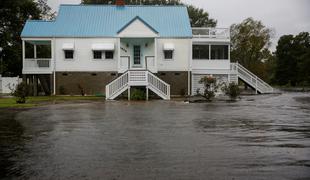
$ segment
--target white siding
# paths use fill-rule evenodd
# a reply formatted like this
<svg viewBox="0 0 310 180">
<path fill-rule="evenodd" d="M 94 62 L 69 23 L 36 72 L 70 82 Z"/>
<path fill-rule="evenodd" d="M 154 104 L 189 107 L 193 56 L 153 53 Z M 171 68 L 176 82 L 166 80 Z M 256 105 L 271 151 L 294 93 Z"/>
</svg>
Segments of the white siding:
<svg viewBox="0 0 310 180">
<path fill-rule="evenodd" d="M 131 64 L 133 64 L 133 46 L 136 45 L 140 45 L 141 47 L 141 61 L 142 67 L 145 67 L 145 57 L 148 56 L 155 56 L 155 48 L 154 39 L 148 38 L 140 38 L 134 39 L 128 38 L 122 39 L 121 37 L 121 50 L 120 55 L 123 56 L 129 56 L 130 58 Z M 127 46 L 128 43 L 128 48 Z M 147 43 L 147 47 L 146 45 Z"/>
<path fill-rule="evenodd" d="M 157 35 L 157 34 L 142 22 L 138 19 L 137 19 L 134 21 L 124 29 L 120 32 L 118 36 L 121 37 L 156 37 Z"/>
<path fill-rule="evenodd" d="M 157 63 L 158 71 L 188 71 L 189 69 L 189 65 L 191 58 L 191 39 L 163 39 L 161 38 L 157 40 Z M 165 43 L 170 43 L 174 44 L 175 48 L 173 55 L 173 59 L 171 60 L 165 60 L 164 58 L 164 54 L 163 47 Z"/>
<path fill-rule="evenodd" d="M 196 95 L 197 93 L 198 88 L 199 90 L 199 92 L 202 93 L 204 92 L 204 85 L 199 83 L 200 80 L 204 77 L 208 75 L 210 75 L 211 74 L 193 74 L 192 77 L 192 95 Z M 228 74 L 218 74 L 216 75 L 211 75 L 214 77 L 217 79 L 217 83 L 220 83 L 218 84 L 225 82 L 223 83 L 228 83 Z M 220 94 L 221 93 L 220 88 L 219 91 L 217 94 Z"/>
<path fill-rule="evenodd" d="M 56 71 L 117 71 L 118 47 L 117 42 L 117 38 L 56 38 Z M 110 59 L 108 60 L 104 59 L 104 52 L 103 55 L 103 59 L 99 60 L 93 58 L 92 44 L 96 43 L 115 43 L 114 59 Z M 74 59 L 65 59 L 64 52 L 61 46 L 65 43 L 74 43 Z"/>
<path fill-rule="evenodd" d="M 204 71 L 204 73 L 208 73 L 213 74 L 214 72 L 215 74 L 222 73 L 229 73 L 230 69 L 230 61 L 228 60 L 192 60 L 192 70 L 195 71 Z M 219 73 L 215 73 L 215 72 L 217 72 Z"/>
</svg>

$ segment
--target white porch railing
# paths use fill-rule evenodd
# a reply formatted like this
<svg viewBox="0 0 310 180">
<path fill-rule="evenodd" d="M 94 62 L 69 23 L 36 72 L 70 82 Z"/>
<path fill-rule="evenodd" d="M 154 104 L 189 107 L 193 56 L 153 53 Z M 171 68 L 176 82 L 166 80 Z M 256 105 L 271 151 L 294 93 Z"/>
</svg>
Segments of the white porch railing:
<svg viewBox="0 0 310 180">
<path fill-rule="evenodd" d="M 230 29 L 228 28 L 211 28 L 197 27 L 193 27 L 192 29 L 192 33 L 194 38 L 207 38 L 224 39 L 230 39 Z"/>
<path fill-rule="evenodd" d="M 156 93 L 161 97 L 164 99 L 169 100 L 170 98 L 170 85 L 165 82 L 153 74 L 149 72 L 148 73 L 148 80 L 149 88 Z"/>
<path fill-rule="evenodd" d="M 236 75 L 251 86 L 257 91 L 261 93 L 271 93 L 274 91 L 272 87 L 257 76 L 238 63 L 231 63 L 231 75 Z"/>
<path fill-rule="evenodd" d="M 170 100 L 170 85 L 166 83 L 150 72 L 144 70 L 140 71 L 136 71 L 132 70 L 124 73 L 124 74 L 113 81 L 106 86 L 106 99 L 110 100 L 114 99 L 119 95 L 125 91 L 132 86 L 144 86 L 149 89 L 150 89 L 155 93 L 162 98 L 166 100 Z"/>
<path fill-rule="evenodd" d="M 128 85 L 128 72 L 125 73 L 107 85 L 106 86 L 106 99 L 113 99 L 119 95 L 120 94 L 127 89 Z"/>
<path fill-rule="evenodd" d="M 36 59 L 25 59 L 24 62 L 24 67 L 27 68 L 50 68 L 51 64 L 51 59 L 47 58 L 38 58 Z"/>
</svg>

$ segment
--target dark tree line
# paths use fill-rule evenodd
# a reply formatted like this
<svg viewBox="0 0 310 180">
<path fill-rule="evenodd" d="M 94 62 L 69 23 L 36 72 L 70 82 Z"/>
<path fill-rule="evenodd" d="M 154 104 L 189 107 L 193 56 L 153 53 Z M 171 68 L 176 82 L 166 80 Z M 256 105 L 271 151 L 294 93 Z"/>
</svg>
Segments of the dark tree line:
<svg viewBox="0 0 310 180">
<path fill-rule="evenodd" d="M 310 85 L 310 39 L 309 32 L 302 32 L 295 36 L 293 35 L 284 35 L 279 39 L 275 54 L 276 56 L 275 75 L 273 81 L 277 84 L 282 85 L 297 86 L 301 86 Z"/>
<path fill-rule="evenodd" d="M 0 69 L 1 73 L 5 76 L 15 76 L 21 74 L 22 64 L 22 53 L 21 40 L 20 35 L 23 27 L 27 19 L 47 19 L 53 17 L 53 14 L 49 11 L 51 10 L 47 5 L 45 0 L 40 0 L 36 1 L 30 0 L 18 0 L 14 1 L 8 0 L 2 0 L 0 4 L 0 45 L 3 49 L 2 56 L 3 61 L 0 65 Z"/>
</svg>

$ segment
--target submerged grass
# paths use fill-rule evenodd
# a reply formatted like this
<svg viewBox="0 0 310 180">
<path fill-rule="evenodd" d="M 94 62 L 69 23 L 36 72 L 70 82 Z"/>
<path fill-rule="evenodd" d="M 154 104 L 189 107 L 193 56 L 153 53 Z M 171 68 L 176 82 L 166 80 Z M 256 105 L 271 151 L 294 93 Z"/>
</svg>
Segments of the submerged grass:
<svg viewBox="0 0 310 180">
<path fill-rule="evenodd" d="M 18 104 L 16 103 L 16 99 L 13 97 L 0 97 L 0 108 L 23 108 L 32 107 L 44 104 L 55 103 L 81 101 L 91 101 L 104 100 L 104 97 L 92 96 L 38 96 L 34 97 L 28 97 L 25 104 Z"/>
</svg>

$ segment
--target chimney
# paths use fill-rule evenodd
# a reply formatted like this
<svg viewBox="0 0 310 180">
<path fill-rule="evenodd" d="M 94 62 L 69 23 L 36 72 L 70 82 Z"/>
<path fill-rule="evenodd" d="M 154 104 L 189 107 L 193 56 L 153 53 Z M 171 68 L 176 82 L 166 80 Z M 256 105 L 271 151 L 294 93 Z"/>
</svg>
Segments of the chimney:
<svg viewBox="0 0 310 180">
<path fill-rule="evenodd" d="M 125 5 L 125 1 L 123 0 L 116 0 L 116 6 L 124 6 Z"/>
</svg>

